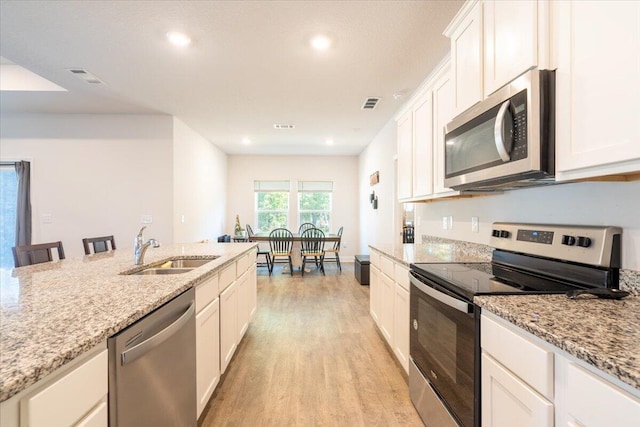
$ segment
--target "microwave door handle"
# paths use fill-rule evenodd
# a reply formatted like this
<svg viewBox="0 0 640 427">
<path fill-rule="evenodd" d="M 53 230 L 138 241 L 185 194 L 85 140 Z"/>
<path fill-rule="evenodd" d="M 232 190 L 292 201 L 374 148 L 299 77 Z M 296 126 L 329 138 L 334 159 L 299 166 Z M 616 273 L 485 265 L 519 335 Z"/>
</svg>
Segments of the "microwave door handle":
<svg viewBox="0 0 640 427">
<path fill-rule="evenodd" d="M 494 140 L 496 148 L 500 157 L 504 162 L 508 162 L 510 159 L 510 155 L 507 149 L 506 143 L 504 139 L 504 119 L 510 105 L 510 100 L 506 100 L 501 106 L 498 112 L 495 123 L 494 130 Z"/>
</svg>

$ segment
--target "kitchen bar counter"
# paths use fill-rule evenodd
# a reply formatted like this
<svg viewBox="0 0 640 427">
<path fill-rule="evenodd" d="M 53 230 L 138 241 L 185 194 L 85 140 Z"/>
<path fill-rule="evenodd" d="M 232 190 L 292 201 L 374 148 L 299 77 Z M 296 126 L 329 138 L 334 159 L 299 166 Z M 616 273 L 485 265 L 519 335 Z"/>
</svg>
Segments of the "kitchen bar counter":
<svg viewBox="0 0 640 427">
<path fill-rule="evenodd" d="M 422 244 L 384 245 L 369 245 L 369 247 L 378 251 L 409 267 L 413 263 L 447 263 L 456 262 L 460 263 L 469 262 L 489 262 L 491 259 L 491 249 L 487 246 L 459 241 L 446 241 L 442 240 L 435 240 Z"/>
<path fill-rule="evenodd" d="M 169 245 L 158 248 L 149 248 L 145 257 L 145 266 L 175 257 L 187 256 L 195 258 L 219 255 L 217 259 L 187 273 L 170 275 L 120 275 L 121 272 L 133 270 L 133 249 L 121 249 L 111 252 L 8 270 L 3 270 L 0 292 L 0 402 L 6 400 L 131 324 L 186 290 L 196 285 L 226 265 L 255 247 L 256 243 L 240 243 L 228 244 L 205 243 L 199 244 Z"/>
<path fill-rule="evenodd" d="M 476 296 L 474 302 L 489 311 L 625 383 L 640 391 L 640 297 L 633 295 L 621 300 L 583 299 L 570 300 L 563 295 L 525 295 L 521 296 Z"/>
</svg>

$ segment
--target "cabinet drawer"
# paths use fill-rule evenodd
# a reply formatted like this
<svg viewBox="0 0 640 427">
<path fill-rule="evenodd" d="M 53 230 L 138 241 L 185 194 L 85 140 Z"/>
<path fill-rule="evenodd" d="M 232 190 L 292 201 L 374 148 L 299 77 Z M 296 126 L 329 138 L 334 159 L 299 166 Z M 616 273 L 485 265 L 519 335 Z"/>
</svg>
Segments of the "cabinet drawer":
<svg viewBox="0 0 640 427">
<path fill-rule="evenodd" d="M 567 407 L 569 415 L 579 423 L 592 426 L 609 426 L 626 427 L 637 426 L 640 419 L 640 401 L 622 390 L 573 363 L 569 363 L 567 373 L 568 377 L 567 396 Z"/>
<path fill-rule="evenodd" d="M 236 277 L 236 261 L 227 266 L 220 272 L 219 277 L 219 291 L 220 293 L 226 289 L 229 285 L 235 281 Z"/>
<path fill-rule="evenodd" d="M 236 275 L 239 276 L 246 272 L 251 264 L 250 260 L 250 256 L 253 255 L 253 259 L 255 259 L 255 252 L 252 251 L 240 257 L 237 261 L 237 268 Z"/>
<path fill-rule="evenodd" d="M 380 259 L 381 267 L 381 271 L 387 275 L 389 277 L 395 280 L 394 273 L 394 262 L 390 259 L 385 256 L 381 256 Z"/>
<path fill-rule="evenodd" d="M 481 348 L 504 366 L 549 400 L 553 401 L 553 360 L 554 356 L 553 352 L 542 347 L 510 329 L 515 326 L 501 324 L 483 314 L 481 321 Z"/>
<path fill-rule="evenodd" d="M 218 275 L 216 274 L 198 285 L 197 286 L 195 291 L 196 293 L 196 313 L 198 313 L 212 301 L 216 299 L 219 293 L 218 284 Z"/>
<path fill-rule="evenodd" d="M 379 270 L 380 268 L 380 257 L 381 259 L 380 253 L 374 250 L 372 250 L 370 254 L 370 264 L 376 266 Z"/>
<path fill-rule="evenodd" d="M 27 425 L 31 427 L 40 427 L 69 426 L 81 420 L 100 401 L 108 394 L 108 350 L 103 350 L 83 364 L 32 396 L 21 401 L 21 425 Z"/>
<path fill-rule="evenodd" d="M 409 273 L 409 269 L 402 264 L 396 263 L 395 268 L 395 282 L 408 291 L 410 290 Z"/>
</svg>

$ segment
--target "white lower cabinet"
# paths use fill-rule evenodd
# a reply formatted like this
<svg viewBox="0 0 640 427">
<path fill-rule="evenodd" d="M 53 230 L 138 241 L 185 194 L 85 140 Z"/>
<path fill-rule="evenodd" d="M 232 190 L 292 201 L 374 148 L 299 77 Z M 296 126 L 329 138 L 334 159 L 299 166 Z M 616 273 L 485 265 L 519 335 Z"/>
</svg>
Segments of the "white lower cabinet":
<svg viewBox="0 0 640 427">
<path fill-rule="evenodd" d="M 521 426 L 542 427 L 552 427 L 554 423 L 554 405 L 508 370 L 485 353 L 483 353 L 481 362 L 482 370 L 481 380 L 482 386 L 482 426 L 505 427 Z"/>
<path fill-rule="evenodd" d="M 237 346 L 238 329 L 237 324 L 238 315 L 237 304 L 237 289 L 236 282 L 232 282 L 220 295 L 220 365 L 221 374 L 225 372 L 228 365 L 232 358 Z"/>
<path fill-rule="evenodd" d="M 487 427 L 520 426 L 597 427 L 628 427 L 640 425 L 640 392 L 614 378 L 506 321 L 490 313 L 483 312 L 481 323 L 481 338 L 482 426 Z"/>
<path fill-rule="evenodd" d="M 5 427 L 39 427 L 76 426 L 107 427 L 108 423 L 107 398 L 108 392 L 108 353 L 105 342 L 89 352 L 59 369 L 33 385 L 0 404 L 0 426 Z"/>
<path fill-rule="evenodd" d="M 248 327 L 250 319 L 250 294 L 251 290 L 249 284 L 249 273 L 247 271 L 237 279 L 237 316 L 238 342 L 243 337 Z"/>
<path fill-rule="evenodd" d="M 409 293 L 409 270 L 399 262 L 372 250 L 370 270 L 370 312 L 379 329 L 406 373 L 409 369 L 409 328 L 410 316 Z"/>
<path fill-rule="evenodd" d="M 197 380 L 196 384 L 197 394 L 197 413 L 199 417 L 211 396 L 220 379 L 220 307 L 219 298 L 216 298 L 196 315 L 196 366 Z"/>
</svg>

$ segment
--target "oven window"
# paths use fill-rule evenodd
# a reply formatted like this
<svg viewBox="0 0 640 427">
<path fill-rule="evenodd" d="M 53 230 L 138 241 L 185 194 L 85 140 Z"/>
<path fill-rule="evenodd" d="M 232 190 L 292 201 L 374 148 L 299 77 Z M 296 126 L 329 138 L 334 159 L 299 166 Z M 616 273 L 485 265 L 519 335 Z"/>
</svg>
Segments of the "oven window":
<svg viewBox="0 0 640 427">
<path fill-rule="evenodd" d="M 439 312 L 429 309 L 428 305 L 422 299 L 420 302 L 421 306 L 418 317 L 422 316 L 418 323 L 423 327 L 419 327 L 418 338 L 423 347 L 428 347 L 432 353 L 440 356 L 434 360 L 439 367 L 438 371 L 447 375 L 453 383 L 457 382 L 456 368 L 457 364 L 456 343 L 458 342 L 457 335 L 457 328 L 455 322 Z"/>
</svg>

